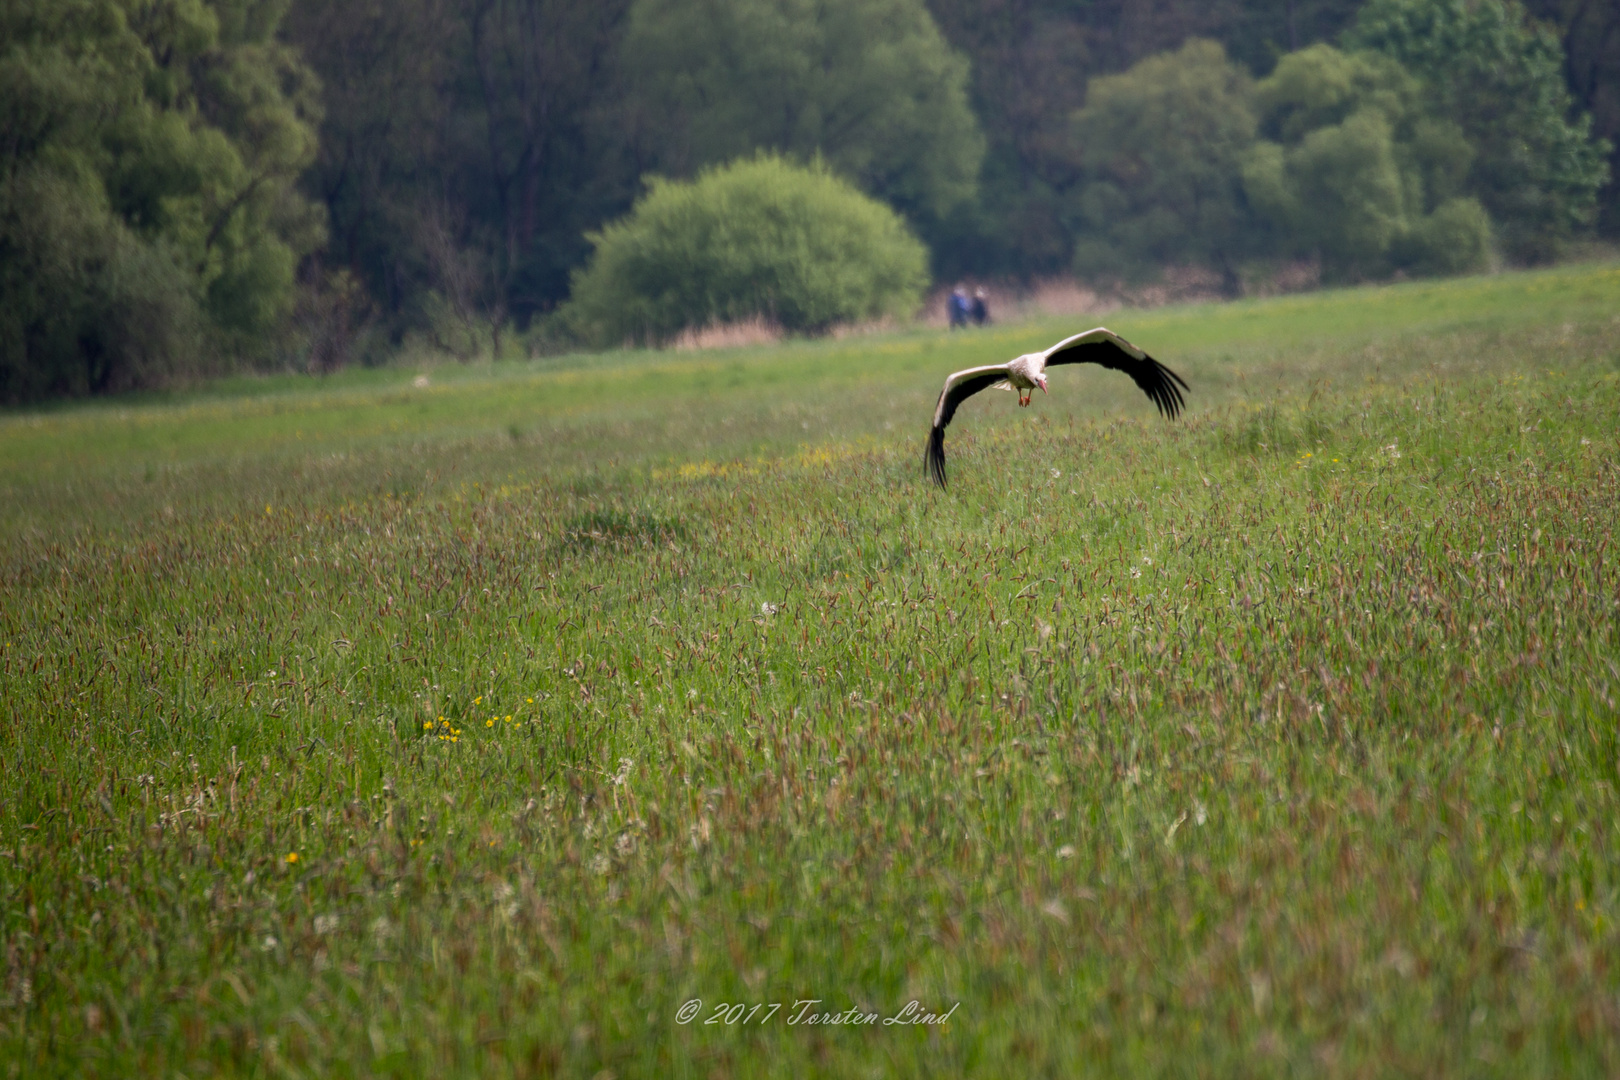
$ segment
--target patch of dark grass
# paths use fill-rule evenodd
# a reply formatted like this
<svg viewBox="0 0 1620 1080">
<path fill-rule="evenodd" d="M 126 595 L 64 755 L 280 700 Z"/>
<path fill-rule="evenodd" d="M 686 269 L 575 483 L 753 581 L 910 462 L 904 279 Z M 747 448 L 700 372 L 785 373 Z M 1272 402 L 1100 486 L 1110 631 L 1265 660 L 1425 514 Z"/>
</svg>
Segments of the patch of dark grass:
<svg viewBox="0 0 1620 1080">
<path fill-rule="evenodd" d="M 576 553 L 605 549 L 622 551 L 649 545 L 688 542 L 691 534 L 684 520 L 662 516 L 642 510 L 613 507 L 594 510 L 575 515 L 563 523 L 560 529 L 559 545 L 563 550 Z"/>
</svg>

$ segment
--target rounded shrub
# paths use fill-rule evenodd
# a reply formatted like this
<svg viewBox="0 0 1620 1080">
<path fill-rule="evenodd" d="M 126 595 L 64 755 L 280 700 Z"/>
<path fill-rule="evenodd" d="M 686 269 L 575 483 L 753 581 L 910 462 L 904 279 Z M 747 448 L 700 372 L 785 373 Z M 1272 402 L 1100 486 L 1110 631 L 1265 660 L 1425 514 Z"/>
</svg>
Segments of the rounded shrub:
<svg viewBox="0 0 1620 1080">
<path fill-rule="evenodd" d="M 909 313 L 917 307 L 927 283 L 927 252 L 894 211 L 864 195 L 819 164 L 804 168 L 775 156 L 763 155 L 708 170 L 689 183 L 656 178 L 628 216 L 587 237 L 596 248 L 588 265 L 574 276 L 571 300 L 561 314 L 566 325 L 581 338 L 594 344 L 661 343 L 686 329 L 763 318 L 790 332 L 815 333 L 836 323 Z"/>
</svg>

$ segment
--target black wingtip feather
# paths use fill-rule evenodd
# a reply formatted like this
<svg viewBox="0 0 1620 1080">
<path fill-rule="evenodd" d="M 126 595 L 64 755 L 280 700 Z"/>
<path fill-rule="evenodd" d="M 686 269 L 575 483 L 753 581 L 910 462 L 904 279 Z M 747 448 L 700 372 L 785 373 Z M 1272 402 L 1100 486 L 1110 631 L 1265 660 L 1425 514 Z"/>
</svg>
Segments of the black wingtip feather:
<svg viewBox="0 0 1620 1080">
<path fill-rule="evenodd" d="M 942 490 L 947 487 L 944 448 L 944 427 L 935 427 L 931 430 L 925 454 L 926 465 L 929 473 Z"/>
<path fill-rule="evenodd" d="M 1152 366 L 1151 370 L 1154 377 L 1149 385 L 1144 387 L 1162 415 L 1174 420 L 1185 407 L 1185 400 L 1181 391 L 1191 389 L 1176 373 L 1164 365 L 1150 357 L 1146 359 Z"/>
</svg>

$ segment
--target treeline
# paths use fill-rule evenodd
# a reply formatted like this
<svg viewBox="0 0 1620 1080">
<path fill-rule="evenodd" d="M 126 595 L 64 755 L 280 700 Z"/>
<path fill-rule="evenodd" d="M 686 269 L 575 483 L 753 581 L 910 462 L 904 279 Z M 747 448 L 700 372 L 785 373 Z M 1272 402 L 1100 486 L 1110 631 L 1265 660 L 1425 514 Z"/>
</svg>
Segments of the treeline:
<svg viewBox="0 0 1620 1080">
<path fill-rule="evenodd" d="M 833 173 L 893 209 L 929 250 L 934 276 L 1030 277 L 1071 272 L 1102 281 L 1144 279 L 1170 263 L 1214 268 L 1233 289 L 1283 259 L 1312 258 L 1338 279 L 1465 270 L 1495 252 L 1512 261 L 1546 260 L 1580 237 L 1620 234 L 1620 201 L 1606 158 L 1620 129 L 1620 0 L 996 0 L 0 0 L 0 398 L 12 401 L 125 389 L 246 362 L 325 368 L 382 359 L 412 339 L 464 356 L 558 343 L 582 321 L 559 316 L 577 282 L 614 296 L 590 256 L 657 176 L 684 179 L 764 149 Z"/>
</svg>

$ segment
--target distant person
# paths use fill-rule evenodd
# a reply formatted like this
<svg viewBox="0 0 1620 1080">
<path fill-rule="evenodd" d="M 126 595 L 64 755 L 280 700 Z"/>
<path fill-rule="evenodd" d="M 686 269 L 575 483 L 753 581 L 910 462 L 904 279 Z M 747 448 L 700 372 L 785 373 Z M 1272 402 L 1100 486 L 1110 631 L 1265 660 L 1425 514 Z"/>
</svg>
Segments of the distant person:
<svg viewBox="0 0 1620 1080">
<path fill-rule="evenodd" d="M 970 303 L 965 288 L 959 285 L 953 289 L 947 304 L 949 324 L 951 329 L 966 327 L 970 312 Z"/>
<path fill-rule="evenodd" d="M 986 290 L 981 287 L 976 289 L 972 300 L 969 314 L 974 326 L 984 326 L 989 320 Z"/>
</svg>

